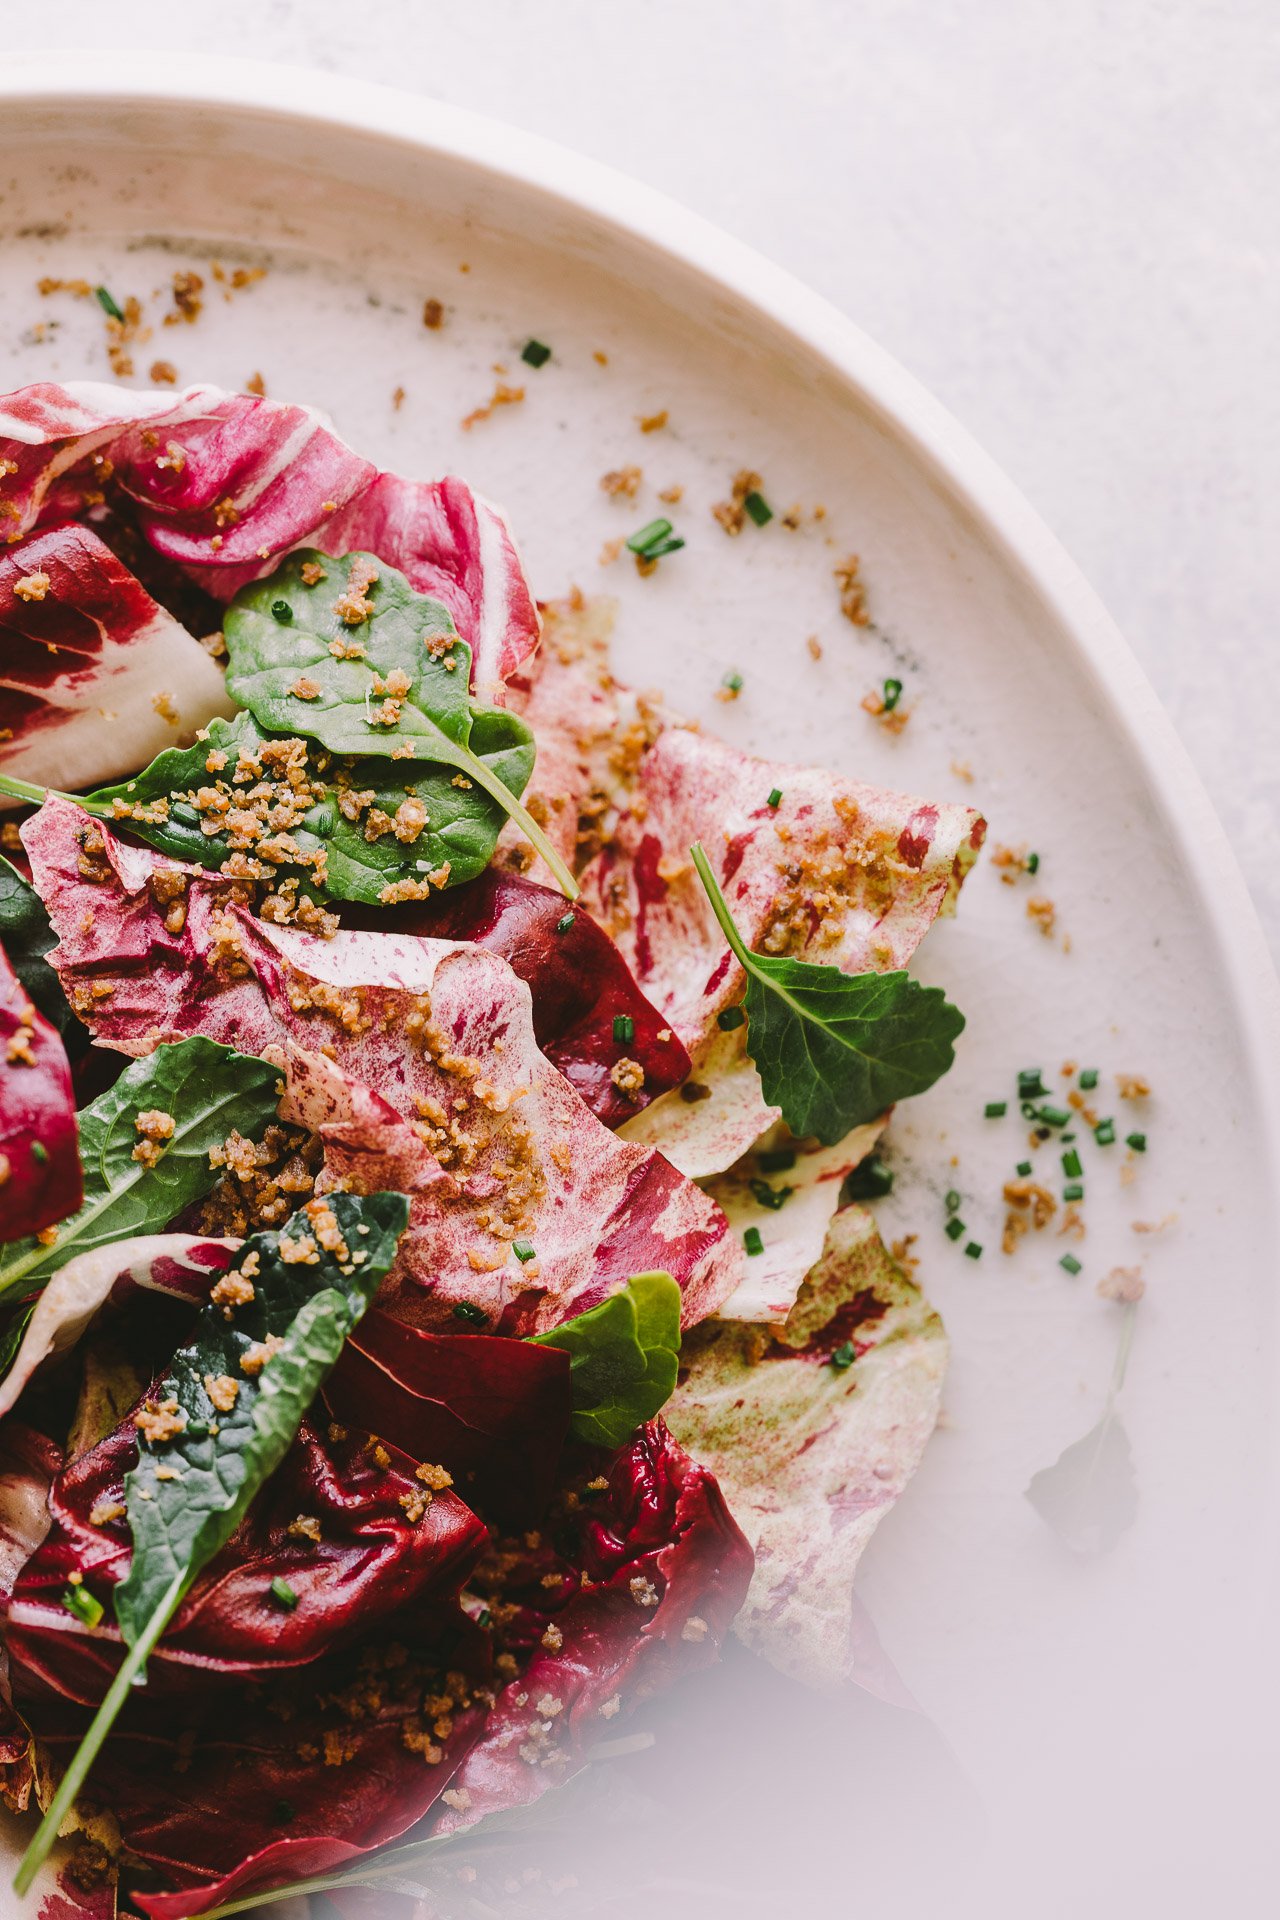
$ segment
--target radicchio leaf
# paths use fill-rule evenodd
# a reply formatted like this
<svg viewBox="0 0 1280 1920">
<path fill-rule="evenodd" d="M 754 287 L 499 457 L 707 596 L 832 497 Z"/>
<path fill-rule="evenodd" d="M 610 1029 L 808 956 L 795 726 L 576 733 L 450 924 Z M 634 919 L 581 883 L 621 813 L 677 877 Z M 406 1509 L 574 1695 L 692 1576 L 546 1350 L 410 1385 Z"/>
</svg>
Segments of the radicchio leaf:
<svg viewBox="0 0 1280 1920">
<path fill-rule="evenodd" d="M 143 849 L 124 847 L 104 827 L 104 878 L 87 882 L 79 872 L 83 813 L 52 799 L 24 829 L 36 883 L 61 939 L 53 958 L 70 995 L 103 1042 L 132 1053 L 194 1029 L 260 1052 L 288 1041 L 310 1052 L 326 1049 L 342 1075 L 377 1093 L 364 1122 L 335 1123 L 324 1133 L 333 1175 L 362 1192 L 390 1186 L 411 1196 L 411 1223 L 381 1305 L 406 1321 L 442 1331 L 459 1331 L 455 1307 L 475 1308 L 489 1331 L 536 1333 L 599 1302 L 637 1272 L 668 1270 L 682 1288 L 686 1325 L 714 1310 L 739 1279 L 742 1256 L 717 1207 L 652 1148 L 628 1145 L 602 1126 L 534 1044 L 529 991 L 498 956 L 472 945 L 349 932 L 324 940 L 252 919 L 215 879 L 191 879 L 183 928 L 171 933 L 151 898 L 148 876 L 165 864 Z M 510 1250 L 517 1237 L 528 1241 L 537 1257 L 523 1262 Z M 93 987 L 110 983 L 111 994 L 94 999 Z"/>
<path fill-rule="evenodd" d="M 208 653 L 151 597 L 88 526 L 67 524 L 40 530 L 18 545 L 0 548 L 0 705 L 0 773 L 40 787 L 79 788 L 126 774 L 216 715 L 234 711 L 220 670 Z"/>
<path fill-rule="evenodd" d="M 363 922 L 371 929 L 477 943 L 501 955 L 531 990 L 536 1043 L 603 1122 L 619 1125 L 687 1077 L 690 1059 L 680 1040 L 638 988 L 614 943 L 584 910 L 567 908 L 563 895 L 512 873 L 491 869 L 469 885 L 422 902 L 383 911 Z M 625 1071 L 626 1091 L 611 1077 L 621 1061 L 638 1065 L 644 1078 L 636 1085 Z M 626 1041 L 615 1036 L 615 1023 L 628 1023 L 630 1036 Z"/>
<path fill-rule="evenodd" d="M 666 1413 L 673 1431 L 715 1474 L 757 1555 L 755 1576 L 736 1628 L 741 1639 L 785 1672 L 816 1686 L 835 1685 L 850 1669 L 854 1573 L 874 1529 L 911 1478 L 935 1423 L 947 1357 L 943 1325 L 914 1284 L 883 1248 L 870 1214 L 852 1205 L 835 1215 L 822 1259 L 812 1269 L 781 1334 L 770 1338 L 761 1327 L 714 1320 L 685 1337 L 680 1383 Z"/>
<path fill-rule="evenodd" d="M 654 1141 L 691 1177 L 714 1173 L 733 1163 L 779 1116 L 767 1103 L 745 1048 L 743 1027 L 721 1030 L 717 1016 L 743 999 L 744 975 L 725 942 L 688 855 L 690 847 L 705 839 L 715 875 L 745 941 L 754 950 L 834 963 L 847 972 L 902 968 L 938 913 L 948 907 L 982 840 L 986 825 L 972 809 L 926 803 L 812 770 L 759 761 L 687 728 L 669 727 L 645 755 L 639 771 L 637 804 L 622 819 L 613 840 L 582 875 L 583 901 L 615 937 L 639 984 L 690 1050 L 692 1080 L 629 1124 L 628 1136 Z M 777 808 L 767 803 L 774 789 L 782 794 Z"/>
<path fill-rule="evenodd" d="M 42 1232 L 77 1209 L 82 1196 L 81 1171 L 70 1066 L 60 1037 L 34 1005 L 0 946 L 0 1241 L 19 1241 Z"/>
</svg>

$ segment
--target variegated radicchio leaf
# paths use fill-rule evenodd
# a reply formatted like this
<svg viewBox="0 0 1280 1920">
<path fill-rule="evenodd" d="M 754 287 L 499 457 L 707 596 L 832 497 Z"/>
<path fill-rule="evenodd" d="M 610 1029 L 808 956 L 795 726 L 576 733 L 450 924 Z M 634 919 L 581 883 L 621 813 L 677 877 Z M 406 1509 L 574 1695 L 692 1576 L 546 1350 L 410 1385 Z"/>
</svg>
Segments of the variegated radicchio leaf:
<svg viewBox="0 0 1280 1920">
<path fill-rule="evenodd" d="M 61 938 L 53 958 L 72 1000 L 106 1044 L 137 1053 L 193 1029 L 260 1052 L 288 1042 L 315 1055 L 325 1051 L 341 1076 L 373 1092 L 363 1120 L 336 1121 L 323 1129 L 331 1174 L 360 1192 L 392 1187 L 411 1196 L 411 1224 L 380 1304 L 398 1317 L 437 1331 L 458 1331 L 460 1308 L 475 1327 L 520 1334 L 541 1331 L 599 1302 L 638 1272 L 669 1271 L 682 1289 L 686 1322 L 702 1318 L 734 1289 L 743 1257 L 717 1206 L 652 1148 L 626 1144 L 603 1127 L 534 1045 L 529 992 L 502 959 L 478 946 L 347 931 L 325 940 L 251 918 L 216 880 L 189 879 L 183 925 L 173 933 L 153 901 L 149 880 L 160 864 L 147 850 L 125 846 L 100 827 L 105 852 L 92 880 L 80 872 L 85 815 L 63 801 L 50 801 L 24 829 L 35 880 Z"/>
<path fill-rule="evenodd" d="M 0 946 L 0 1241 L 20 1243 L 45 1231 L 80 1206 L 82 1181 L 71 1071 L 61 1038 L 37 1007 Z M 10 1259 L 10 1249 L 0 1249 L 0 1267 Z"/>
</svg>

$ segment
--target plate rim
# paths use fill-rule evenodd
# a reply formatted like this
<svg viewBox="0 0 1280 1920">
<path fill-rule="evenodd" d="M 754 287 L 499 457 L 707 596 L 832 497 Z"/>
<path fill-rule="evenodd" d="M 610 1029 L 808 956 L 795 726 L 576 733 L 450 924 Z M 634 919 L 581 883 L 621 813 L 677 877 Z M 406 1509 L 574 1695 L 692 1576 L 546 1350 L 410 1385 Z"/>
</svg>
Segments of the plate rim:
<svg viewBox="0 0 1280 1920">
<path fill-rule="evenodd" d="M 205 53 L 62 49 L 12 51 L 0 71 L 0 101 L 10 108 L 145 104 L 211 112 L 245 112 L 405 144 L 507 179 L 654 249 L 713 287 L 725 289 L 821 359 L 877 413 L 967 509 L 985 537 L 1050 611 L 1139 765 L 1187 870 L 1186 879 L 1231 995 L 1248 1062 L 1249 1093 L 1264 1124 L 1270 1160 L 1280 1174 L 1280 1075 L 1267 1075 L 1267 1061 L 1280 1061 L 1280 980 L 1237 858 L 1194 764 L 1128 642 L 1077 564 L 1012 479 L 922 383 L 835 305 L 762 253 L 661 191 L 555 141 L 434 96 L 284 63 Z M 1279 1181 L 1268 1200 L 1272 1248 L 1280 1246 Z"/>
</svg>

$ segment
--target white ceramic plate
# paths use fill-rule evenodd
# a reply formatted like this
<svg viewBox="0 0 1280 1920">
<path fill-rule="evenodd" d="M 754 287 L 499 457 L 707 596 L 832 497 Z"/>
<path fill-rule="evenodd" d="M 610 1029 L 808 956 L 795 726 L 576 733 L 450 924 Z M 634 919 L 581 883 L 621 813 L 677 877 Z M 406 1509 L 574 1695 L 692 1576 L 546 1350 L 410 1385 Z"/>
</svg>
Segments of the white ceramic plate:
<svg viewBox="0 0 1280 1920">
<path fill-rule="evenodd" d="M 1276 985 L 1229 849 L 1152 693 L 1101 608 L 1030 510 L 945 414 L 846 320 L 759 258 L 652 193 L 521 133 L 358 82 L 228 62 L 13 56 L 0 81 L 0 374 L 6 387 L 42 377 L 110 377 L 94 304 L 35 291 L 39 276 L 85 277 L 147 304 L 179 266 L 204 272 L 210 297 L 197 325 L 160 329 L 135 358 L 234 386 L 261 371 L 272 394 L 323 404 L 348 439 L 386 464 L 425 475 L 454 468 L 508 508 L 541 597 L 578 585 L 619 596 L 618 670 L 666 691 L 743 746 L 982 806 L 994 841 L 1035 847 L 1059 928 L 1045 940 L 1025 914 L 1028 883 L 1009 889 L 985 862 L 920 959 L 970 1017 L 955 1072 L 893 1122 L 899 1178 L 887 1225 L 917 1232 L 922 1277 L 955 1343 L 943 1421 L 918 1478 L 878 1535 L 861 1574 L 871 1691 L 818 1700 L 788 1689 L 741 1656 L 650 1720 L 658 1744 L 618 1763 L 610 1809 L 555 1842 L 593 1912 L 839 1911 L 871 1898 L 879 1911 L 1096 1912 L 1258 1911 L 1267 1877 L 1267 1609 L 1276 1599 Z M 1020 1121 L 984 1122 L 983 1102 L 1011 1096 L 1016 1069 L 1072 1060 L 1149 1076 L 1154 1092 L 1142 1119 L 1151 1147 L 1122 1188 L 1123 1147 L 1089 1154 L 1084 1272 L 1069 1279 L 1050 1239 L 1001 1257 L 999 1186 L 1025 1148 Z M 1101 1416 L 1125 1315 L 1093 1292 L 1101 1274 L 1140 1262 L 1148 1284 L 1117 1409 L 1131 1454 L 1132 1492 L 1114 1428 L 1087 1496 L 1126 1522 L 1107 1552 L 1073 1552 L 1023 1497 L 1027 1483 Z M 824 505 L 825 520 L 726 538 L 708 512 L 739 466 L 758 468 L 774 504 Z M 651 578 L 597 563 L 602 544 L 660 512 L 656 488 L 685 487 L 673 516 L 689 544 Z M 859 630 L 840 617 L 831 567 L 848 550 L 861 553 L 874 626 Z M 889 739 L 858 704 L 889 673 L 905 681 L 911 724 Z M 970 1262 L 943 1235 L 942 1192 L 955 1186 L 984 1257 Z M 634 462 L 646 476 L 634 507 L 606 500 L 598 476 Z M 458 423 L 504 379 L 527 396 L 465 433 Z M 271 271 L 227 300 L 208 274 L 212 259 Z M 539 372 L 518 361 L 531 334 L 555 349 Z M 735 705 L 712 699 L 728 667 L 746 679 Z M 426 297 L 445 303 L 444 328 L 423 329 Z M 1135 1238 L 1131 1222 L 1172 1217 L 1162 1233 Z M 636 418 L 666 409 L 669 426 L 643 435 Z"/>
</svg>

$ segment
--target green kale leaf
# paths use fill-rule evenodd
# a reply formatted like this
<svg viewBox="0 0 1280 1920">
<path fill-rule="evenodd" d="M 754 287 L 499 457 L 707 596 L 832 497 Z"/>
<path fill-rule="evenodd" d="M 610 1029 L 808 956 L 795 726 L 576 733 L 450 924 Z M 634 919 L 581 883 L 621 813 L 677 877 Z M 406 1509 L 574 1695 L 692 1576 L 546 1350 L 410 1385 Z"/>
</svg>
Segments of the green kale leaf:
<svg viewBox="0 0 1280 1920">
<path fill-rule="evenodd" d="M 666 1403 L 676 1385 L 680 1337 L 681 1291 L 672 1277 L 663 1271 L 633 1277 L 622 1290 L 564 1324 L 531 1338 L 533 1342 L 569 1352 L 572 1407 L 571 1431 L 578 1439 L 615 1449 Z"/>
</svg>

